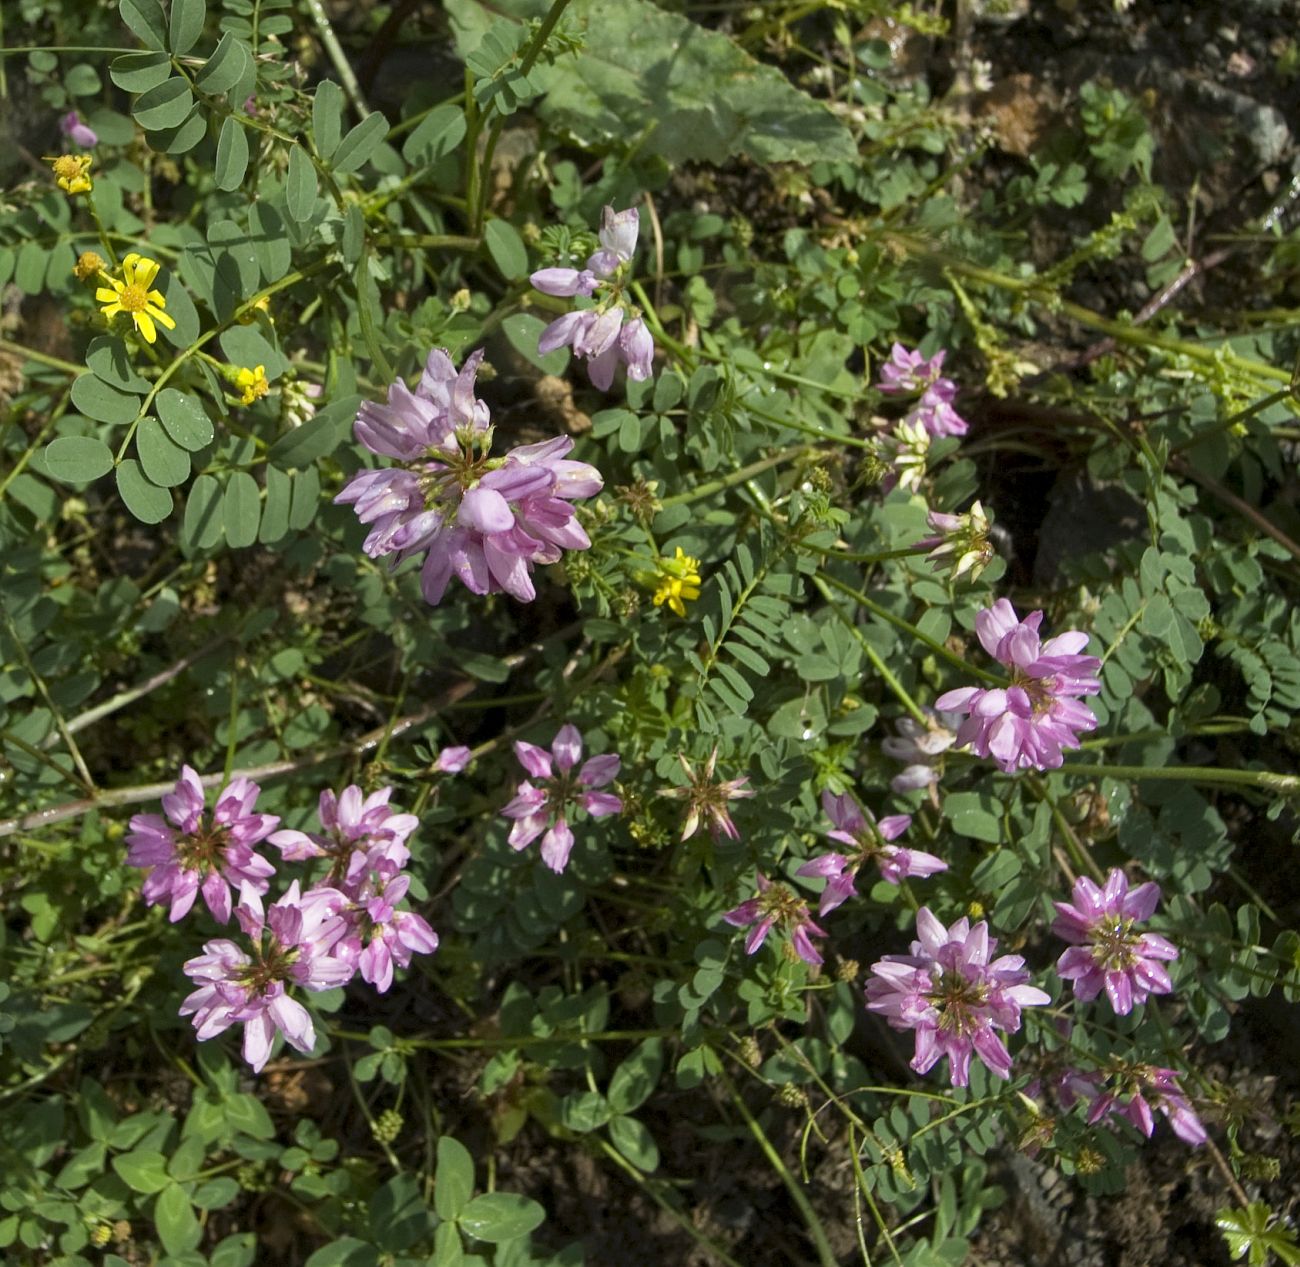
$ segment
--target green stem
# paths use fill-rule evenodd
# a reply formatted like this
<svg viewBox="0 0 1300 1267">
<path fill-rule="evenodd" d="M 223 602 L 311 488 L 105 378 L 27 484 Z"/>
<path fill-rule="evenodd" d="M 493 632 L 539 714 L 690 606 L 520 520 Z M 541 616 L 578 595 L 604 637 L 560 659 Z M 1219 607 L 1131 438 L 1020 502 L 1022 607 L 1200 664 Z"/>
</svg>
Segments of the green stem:
<svg viewBox="0 0 1300 1267">
<path fill-rule="evenodd" d="M 359 119 L 364 119 L 370 112 L 357 79 L 320 0 L 306 0 L 307 9 L 317 29 L 320 39 L 345 91 L 355 110 Z"/>
<path fill-rule="evenodd" d="M 1201 766 L 1151 767 L 1120 765 L 1098 765 L 1069 761 L 1062 768 L 1062 772 L 1074 774 L 1134 781 L 1150 780 L 1183 781 L 1234 786 L 1255 787 L 1287 796 L 1300 794 L 1300 776 L 1281 774 L 1270 771 L 1243 770 Z"/>
<path fill-rule="evenodd" d="M 792 458 L 811 452 L 806 446 L 794 446 L 769 457 L 759 460 L 728 475 L 699 485 L 692 490 L 663 500 L 660 504 L 662 508 L 695 502 L 740 484 L 755 476 Z"/>
<path fill-rule="evenodd" d="M 816 1248 L 818 1260 L 822 1267 L 838 1267 L 837 1261 L 818 1217 L 802 1188 L 795 1179 L 757 1120 L 750 1112 L 741 1095 L 725 1070 L 720 1075 L 728 1090 L 732 1100 L 757 1143 L 782 1181 L 800 1213 Z"/>
<path fill-rule="evenodd" d="M 86 371 L 85 364 L 76 364 L 12 341 L 7 339 L 0 338 L 0 350 L 14 354 L 36 363 L 74 375 L 78 375 Z"/>
</svg>

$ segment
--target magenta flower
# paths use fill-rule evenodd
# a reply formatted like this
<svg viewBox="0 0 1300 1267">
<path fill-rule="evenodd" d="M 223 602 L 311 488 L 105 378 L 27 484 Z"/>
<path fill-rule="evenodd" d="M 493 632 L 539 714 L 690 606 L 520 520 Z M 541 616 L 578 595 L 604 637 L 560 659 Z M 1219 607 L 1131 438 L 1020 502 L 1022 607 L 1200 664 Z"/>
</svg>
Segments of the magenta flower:
<svg viewBox="0 0 1300 1267">
<path fill-rule="evenodd" d="M 1076 998 L 1090 1002 L 1104 989 L 1116 1014 L 1127 1015 L 1136 1004 L 1142 1004 L 1150 994 L 1164 994 L 1173 991 L 1169 973 L 1161 961 L 1174 961 L 1180 953 L 1167 939 L 1157 934 L 1135 932 L 1134 925 L 1150 918 L 1161 898 L 1158 884 L 1147 882 L 1130 891 L 1124 871 L 1112 868 L 1102 889 L 1087 877 L 1080 877 L 1073 886 L 1073 904 L 1054 902 L 1059 917 L 1052 926 L 1055 934 L 1074 944 L 1061 955 L 1056 966 L 1059 977 L 1073 982 Z"/>
<path fill-rule="evenodd" d="M 685 801 L 688 809 L 680 839 L 684 841 L 694 835 L 703 820 L 715 841 L 722 835 L 734 841 L 741 837 L 727 809 L 728 801 L 753 797 L 756 793 L 748 784 L 748 776 L 714 782 L 714 774 L 718 753 L 716 746 L 702 767 L 694 767 L 683 754 L 679 754 L 679 760 L 688 780 L 687 785 L 661 789 L 659 796 Z"/>
<path fill-rule="evenodd" d="M 839 795 L 824 790 L 821 800 L 823 809 L 834 825 L 827 837 L 848 846 L 849 854 L 831 853 L 805 863 L 796 871 L 795 875 L 824 877 L 827 882 L 820 899 L 819 915 L 824 916 L 856 893 L 855 880 L 859 868 L 868 861 L 876 863 L 883 879 L 896 885 L 907 876 L 927 876 L 947 869 L 947 863 L 927 852 L 895 846 L 891 843 L 911 827 L 911 815 L 892 815 L 877 821 L 847 793 Z"/>
<path fill-rule="evenodd" d="M 399 812 L 389 805 L 392 787 L 381 788 L 367 797 L 359 786 L 350 785 L 337 798 L 330 788 L 320 792 L 318 812 L 322 833 L 311 833 L 288 829 L 278 831 L 269 837 L 269 843 L 278 848 L 287 861 L 302 861 L 313 858 L 328 858 L 331 866 L 321 884 L 355 897 L 371 871 L 378 871 L 391 878 L 410 860 L 406 842 L 419 824 L 417 816 Z"/>
<path fill-rule="evenodd" d="M 391 386 L 387 404 L 362 403 L 355 425 L 356 438 L 374 453 L 398 459 L 399 467 L 360 471 L 334 500 L 352 504 L 360 521 L 371 527 L 362 549 L 371 557 L 394 555 L 394 564 L 425 554 L 421 577 L 423 597 L 431 604 L 439 603 L 453 574 L 475 594 L 503 591 L 526 603 L 536 597 L 530 574 L 534 565 L 558 562 L 563 549 L 588 549 L 590 542 L 570 502 L 599 492 L 604 480 L 592 466 L 566 459 L 574 444 L 569 436 L 517 448 L 503 458 L 490 457 L 492 430 L 486 405 L 474 397 L 474 380 L 483 352 L 473 353 L 458 373 L 445 351 L 433 350 L 415 393 L 399 381 Z"/>
<path fill-rule="evenodd" d="M 310 1013 L 286 992 L 292 984 L 315 992 L 344 984 L 355 972 L 352 965 L 330 953 L 346 929 L 343 920 L 331 913 L 331 905 L 347 901 L 342 894 L 332 894 L 333 902 L 304 903 L 295 880 L 285 895 L 264 914 L 259 895 L 249 884 L 242 885 L 235 916 L 253 945 L 251 954 L 229 939 L 215 939 L 204 944 L 203 954 L 184 963 L 183 971 L 200 985 L 181 1003 L 180 1016 L 192 1015 L 198 1039 L 203 1042 L 237 1023 L 244 1023 L 243 1055 L 255 1072 L 260 1072 L 268 1059 L 277 1029 L 298 1051 L 309 1052 L 316 1042 Z"/>
<path fill-rule="evenodd" d="M 947 928 L 924 906 L 915 917 L 918 940 L 912 943 L 909 956 L 888 955 L 872 965 L 873 979 L 866 984 L 867 1008 L 884 1016 L 893 1029 L 915 1031 L 915 1051 L 910 1068 L 924 1075 L 943 1057 L 947 1055 L 952 1086 L 968 1086 L 970 1059 L 975 1053 L 998 1078 L 1010 1079 L 1012 1059 L 996 1030 L 1014 1034 L 1021 1026 L 1021 1007 L 1048 1004 L 1050 996 L 1029 984 L 1022 956 L 1008 955 L 989 961 L 997 943 L 982 920 L 972 928 L 964 917 Z"/>
<path fill-rule="evenodd" d="M 1007 688 L 961 688 L 945 693 L 935 701 L 936 708 L 966 715 L 956 735 L 958 746 L 969 745 L 976 755 L 993 758 L 1004 772 L 1030 768 L 1043 770 L 1061 766 L 1064 748 L 1079 748 L 1078 732 L 1096 729 L 1095 714 L 1075 697 L 1099 693 L 1099 658 L 1078 654 L 1088 643 L 1088 634 L 1072 630 L 1041 643 L 1038 631 L 1043 613 L 1037 610 L 1020 622 L 1009 600 L 999 599 L 992 607 L 976 614 L 976 631 L 985 650 L 1010 670 L 1011 682 Z"/>
<path fill-rule="evenodd" d="M 97 133 L 84 122 L 76 110 L 71 110 L 60 118 L 59 128 L 62 134 L 66 136 L 75 144 L 86 149 L 92 148 L 97 145 L 99 139 Z"/>
<path fill-rule="evenodd" d="M 760 871 L 757 876 L 758 894 L 723 915 L 726 922 L 737 927 L 752 926 L 744 944 L 746 953 L 752 955 L 761 947 L 772 928 L 776 926 L 787 932 L 793 949 L 800 958 L 812 965 L 822 965 L 822 957 L 810 939 L 810 935 L 825 936 L 825 931 L 812 920 L 806 903 L 784 885 L 771 883 Z"/>
<path fill-rule="evenodd" d="M 568 819 L 575 804 L 594 819 L 621 812 L 623 802 L 617 794 L 595 790 L 608 785 L 618 774 L 621 762 L 616 753 L 592 756 L 574 773 L 583 752 L 582 736 L 575 726 L 566 723 L 555 736 L 550 753 L 535 745 L 518 740 L 515 744 L 516 755 L 528 774 L 541 786 L 527 780 L 518 785 L 515 796 L 500 812 L 514 821 L 508 839 L 513 848 L 520 851 L 542 834 L 541 855 L 546 865 L 557 874 L 564 871 L 575 840 Z"/>
<path fill-rule="evenodd" d="M 1176 1070 L 1146 1065 L 1126 1067 L 1114 1075 L 1118 1083 L 1116 1090 L 1102 1092 L 1093 1099 L 1086 1118 L 1089 1125 L 1094 1124 L 1112 1113 L 1118 1113 L 1149 1139 L 1154 1133 L 1153 1108 L 1166 1116 L 1176 1135 L 1186 1143 L 1194 1147 L 1206 1143 L 1207 1135 L 1204 1126 L 1179 1086 Z M 1076 1086 L 1086 1097 L 1086 1091 Z"/>
<path fill-rule="evenodd" d="M 966 434 L 969 425 L 954 409 L 953 404 L 957 391 L 956 383 L 940 374 L 946 353 L 942 350 L 927 360 L 917 351 L 910 351 L 894 342 L 889 359 L 881 364 L 878 390 L 885 394 L 919 394 L 920 398 L 903 421 L 921 427 L 933 438 Z"/>
<path fill-rule="evenodd" d="M 341 916 L 346 929 L 332 952 L 339 959 L 354 967 L 365 981 L 382 993 L 391 987 L 395 967 L 407 968 L 413 953 L 433 953 L 439 946 L 439 937 L 423 917 L 412 911 L 398 909 L 398 904 L 405 898 L 411 882 L 410 875 L 399 874 L 387 879 L 367 880 L 360 892 L 343 905 L 333 904 L 328 896 L 324 900 L 326 907 Z M 303 904 L 312 904 L 317 899 L 309 892 Z"/>
<path fill-rule="evenodd" d="M 150 869 L 142 885 L 142 895 L 149 906 L 170 900 L 169 920 L 176 923 L 188 913 L 200 892 L 212 916 L 224 924 L 231 915 L 231 886 L 249 885 L 256 894 L 266 893 L 275 868 L 251 848 L 269 836 L 280 820 L 275 816 L 252 812 L 260 788 L 245 778 L 236 778 L 219 794 L 209 823 L 205 821 L 205 794 L 200 777 L 186 764 L 172 792 L 161 798 L 166 819 L 154 814 L 135 814 L 129 821 L 127 864 Z"/>
<path fill-rule="evenodd" d="M 471 749 L 464 746 L 453 746 L 441 750 L 432 767 L 437 773 L 454 774 L 459 774 L 466 768 L 472 757 Z"/>
<path fill-rule="evenodd" d="M 569 345 L 576 357 L 587 360 L 590 380 L 602 391 L 611 387 L 617 365 L 622 361 L 631 380 L 643 381 L 653 373 L 654 342 L 637 310 L 624 297 L 638 235 L 639 217 L 635 208 L 616 213 L 606 205 L 599 234 L 600 248 L 590 256 L 583 270 L 555 266 L 532 273 L 530 281 L 537 290 L 553 296 L 568 298 L 579 296 L 596 299 L 596 306 L 567 313 L 549 324 L 539 338 L 539 353 L 543 355 Z"/>
</svg>

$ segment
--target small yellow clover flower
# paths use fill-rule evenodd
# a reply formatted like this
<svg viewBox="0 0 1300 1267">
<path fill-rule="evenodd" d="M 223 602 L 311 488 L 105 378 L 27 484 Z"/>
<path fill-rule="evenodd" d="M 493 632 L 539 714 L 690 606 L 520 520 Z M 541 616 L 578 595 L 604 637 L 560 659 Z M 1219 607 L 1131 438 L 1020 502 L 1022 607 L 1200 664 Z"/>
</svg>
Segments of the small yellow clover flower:
<svg viewBox="0 0 1300 1267">
<path fill-rule="evenodd" d="M 270 385 L 266 375 L 264 365 L 257 365 L 254 369 L 242 368 L 238 369 L 235 379 L 236 386 L 241 390 L 241 405 L 248 406 L 269 393 Z"/>
<path fill-rule="evenodd" d="M 677 547 L 674 558 L 670 560 L 661 558 L 657 561 L 657 587 L 652 599 L 656 606 L 667 605 L 678 617 L 686 617 L 685 602 L 699 599 L 701 581 L 699 560 L 685 554 L 681 547 Z"/>
<path fill-rule="evenodd" d="M 136 328 L 150 345 L 156 341 L 155 321 L 170 329 L 175 329 L 175 321 L 164 311 L 166 299 L 160 291 L 150 288 L 159 271 L 160 264 L 135 252 L 126 255 L 122 265 L 124 281 L 105 275 L 108 285 L 97 289 L 95 293 L 96 300 L 104 305 L 102 314 L 109 319 L 124 311 L 129 314 Z"/>
<path fill-rule="evenodd" d="M 44 159 L 51 164 L 56 180 L 57 185 L 70 196 L 90 192 L 94 185 L 87 174 L 92 162 L 91 155 L 62 155 Z"/>
</svg>

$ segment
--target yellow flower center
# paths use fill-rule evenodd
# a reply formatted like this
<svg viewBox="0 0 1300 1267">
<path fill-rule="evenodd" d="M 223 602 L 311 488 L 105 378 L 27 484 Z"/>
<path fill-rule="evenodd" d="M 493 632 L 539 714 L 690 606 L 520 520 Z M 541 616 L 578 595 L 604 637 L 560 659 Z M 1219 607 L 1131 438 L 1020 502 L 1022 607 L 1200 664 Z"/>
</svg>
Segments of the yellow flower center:
<svg viewBox="0 0 1300 1267">
<path fill-rule="evenodd" d="M 65 155 L 53 160 L 53 170 L 58 178 L 66 180 L 73 180 L 82 174 L 83 164 L 79 156 Z"/>
<path fill-rule="evenodd" d="M 123 310 L 129 313 L 134 313 L 144 311 L 148 303 L 147 291 L 142 285 L 132 284 L 123 287 L 119 294 L 119 302 Z"/>
</svg>

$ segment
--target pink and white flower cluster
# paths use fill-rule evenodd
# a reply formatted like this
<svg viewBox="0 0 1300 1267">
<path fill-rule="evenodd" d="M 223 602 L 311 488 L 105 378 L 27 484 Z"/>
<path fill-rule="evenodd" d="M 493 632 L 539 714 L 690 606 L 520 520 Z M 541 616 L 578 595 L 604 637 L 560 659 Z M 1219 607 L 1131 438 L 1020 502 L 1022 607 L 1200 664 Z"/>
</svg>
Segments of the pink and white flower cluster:
<svg viewBox="0 0 1300 1267">
<path fill-rule="evenodd" d="M 267 1061 L 277 1029 L 299 1050 L 310 1051 L 316 1039 L 309 1012 L 288 993 L 294 986 L 313 992 L 342 986 L 358 974 L 382 993 L 392 984 L 394 966 L 407 967 L 414 953 L 432 953 L 439 937 L 419 914 L 399 907 L 412 882 L 403 869 L 411 856 L 406 843 L 419 820 L 390 806 L 391 787 L 366 795 L 356 786 L 320 794 L 320 833 L 276 829 L 279 818 L 253 812 L 259 788 L 245 778 L 234 779 L 218 796 L 210 821 L 205 814 L 205 793 L 199 775 L 187 765 L 173 791 L 162 798 L 166 819 L 148 813 L 131 818 L 127 863 L 149 869 L 141 890 L 149 905 L 169 901 L 172 922 L 184 917 L 200 892 L 213 916 L 224 924 L 233 914 L 249 942 L 247 948 L 228 938 L 213 938 L 183 969 L 199 985 L 181 1005 L 181 1015 L 192 1016 L 200 1041 L 243 1023 L 245 1057 L 257 1072 Z M 268 910 L 261 902 L 276 868 L 251 847 L 265 840 L 278 849 L 284 862 L 326 861 L 326 869 L 304 893 L 297 878 Z M 438 759 L 439 771 L 462 769 L 469 751 L 449 748 Z M 230 886 L 238 887 L 238 903 L 231 909 Z"/>
<path fill-rule="evenodd" d="M 847 853 L 829 853 L 804 864 L 794 873 L 800 876 L 823 877 L 827 882 L 820 899 L 819 914 L 824 916 L 856 893 L 855 883 L 858 870 L 867 862 L 874 862 L 884 880 L 895 885 L 908 876 L 924 877 L 946 870 L 947 864 L 929 852 L 893 845 L 894 841 L 911 827 L 911 815 L 889 815 L 878 821 L 858 804 L 851 793 L 837 794 L 822 792 L 822 808 L 834 826 L 827 837 L 846 846 Z"/>
<path fill-rule="evenodd" d="M 940 375 L 946 352 L 941 350 L 928 360 L 917 351 L 911 351 L 894 342 L 889 359 L 881 365 L 878 391 L 890 395 L 919 394 L 919 399 L 903 421 L 910 426 L 923 428 L 931 437 L 960 436 L 968 432 L 968 423 L 956 411 L 953 404 L 958 390 L 955 381 Z"/>
<path fill-rule="evenodd" d="M 518 759 L 531 779 L 519 783 L 514 797 L 500 812 L 514 821 L 508 839 L 514 850 L 522 850 L 541 835 L 541 858 L 552 871 L 560 874 L 566 867 L 575 839 L 568 820 L 577 806 L 590 817 L 599 818 L 620 812 L 624 804 L 617 794 L 597 790 L 608 785 L 618 774 L 621 762 L 617 754 L 594 755 L 579 767 L 584 746 L 580 731 L 568 723 L 557 732 L 549 752 L 536 745 L 518 740 L 514 746 Z"/>
<path fill-rule="evenodd" d="M 639 233 L 639 216 L 635 207 L 616 213 L 611 206 L 604 207 L 599 235 L 600 248 L 589 257 L 583 270 L 556 266 L 534 272 L 530 279 L 533 286 L 546 295 L 568 298 L 579 296 L 598 300 L 593 307 L 577 309 L 550 323 L 539 337 L 539 353 L 543 355 L 570 345 L 575 356 L 586 360 L 590 381 L 603 392 L 611 387 L 617 365 L 622 362 L 630 379 L 640 382 L 651 377 L 655 344 L 639 312 L 627 303 L 624 294 Z"/>
<path fill-rule="evenodd" d="M 1090 1126 L 1113 1114 L 1126 1119 L 1148 1139 L 1154 1134 L 1154 1110 L 1165 1115 L 1178 1138 L 1194 1147 L 1204 1144 L 1208 1137 L 1203 1124 L 1179 1084 L 1177 1070 L 1142 1064 L 1125 1064 L 1107 1075 L 1100 1071 L 1065 1070 L 1056 1081 L 1057 1095 L 1067 1111 L 1080 1101 L 1088 1105 L 1086 1120 Z"/>
<path fill-rule="evenodd" d="M 1135 1005 L 1143 1004 L 1149 995 L 1170 993 L 1174 987 L 1164 963 L 1178 959 L 1178 949 L 1160 934 L 1136 932 L 1135 925 L 1151 918 L 1161 897 L 1160 887 L 1151 881 L 1130 890 L 1123 870 L 1111 869 L 1103 888 L 1087 877 L 1080 877 L 1073 886 L 1073 903 L 1054 902 L 1058 915 L 1052 930 L 1073 945 L 1061 955 L 1056 966 L 1059 977 L 1073 982 L 1075 996 L 1085 1002 L 1096 998 L 1104 990 L 1116 1014 L 1127 1015 Z"/>
<path fill-rule="evenodd" d="M 1052 769 L 1062 765 L 1064 748 L 1079 748 L 1078 733 L 1096 729 L 1096 715 L 1076 697 L 1098 694 L 1102 686 L 1096 675 L 1102 665 L 1097 657 L 1079 654 L 1088 643 L 1088 634 L 1071 630 L 1043 642 L 1039 634 L 1043 613 L 1037 610 L 1021 621 L 1008 599 L 999 599 L 992 607 L 976 614 L 976 631 L 983 648 L 1010 671 L 1011 683 L 1005 688 L 966 687 L 946 692 L 935 701 L 936 709 L 964 715 L 957 734 L 957 746 L 968 746 L 980 757 L 992 757 L 1005 773 L 1026 769 Z"/>
<path fill-rule="evenodd" d="M 735 927 L 750 927 L 745 943 L 746 953 L 752 955 L 758 951 L 773 928 L 778 927 L 788 935 L 790 947 L 796 955 L 810 965 L 822 965 L 823 958 L 809 936 L 826 936 L 825 931 L 813 921 L 806 903 L 783 884 L 773 884 L 759 871 L 757 878 L 758 894 L 723 915 L 724 920 Z"/>
<path fill-rule="evenodd" d="M 362 549 L 371 557 L 392 556 L 394 564 L 424 554 L 421 587 L 427 603 L 439 604 L 453 574 L 474 594 L 502 591 L 525 603 L 536 597 L 531 575 L 534 565 L 556 563 L 565 549 L 585 550 L 591 543 L 571 503 L 599 493 L 604 481 L 594 466 L 566 459 L 574 441 L 566 435 L 512 449 L 505 457 L 490 457 L 493 433 L 487 405 L 474 396 L 475 377 L 484 353 L 474 352 L 458 373 L 446 351 L 434 349 L 414 393 L 400 380 L 390 387 L 387 404 L 362 403 L 355 424 L 355 436 L 371 453 L 396 459 L 398 466 L 362 471 L 353 476 L 334 501 L 353 505 L 359 520 L 370 527 Z"/>
<path fill-rule="evenodd" d="M 953 1086 L 968 1086 L 971 1055 L 977 1055 L 998 1078 L 1010 1079 L 1012 1059 L 997 1031 L 1016 1033 L 1021 1027 L 1021 1008 L 1049 1003 L 1051 997 L 1031 984 L 1021 956 L 1009 955 L 990 960 L 997 944 L 983 920 L 972 927 L 964 916 L 947 928 L 924 906 L 916 916 L 917 937 L 906 956 L 887 955 L 873 965 L 866 989 L 867 1009 L 884 1016 L 892 1028 L 915 1032 L 915 1049 L 910 1068 L 923 1075 L 946 1055 Z"/>
</svg>

